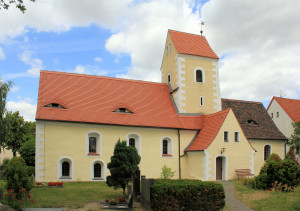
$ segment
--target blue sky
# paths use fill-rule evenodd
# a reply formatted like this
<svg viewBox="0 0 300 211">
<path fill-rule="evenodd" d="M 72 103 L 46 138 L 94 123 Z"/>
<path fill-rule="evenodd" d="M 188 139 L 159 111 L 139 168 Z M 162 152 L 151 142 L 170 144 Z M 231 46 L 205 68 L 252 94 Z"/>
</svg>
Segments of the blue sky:
<svg viewBox="0 0 300 211">
<path fill-rule="evenodd" d="M 157 0 L 149 1 L 116 0 L 106 1 L 88 0 L 84 1 L 76 0 L 40 0 L 35 3 L 25 1 L 28 10 L 24 14 L 12 7 L 8 10 L 0 10 L 0 25 L 0 77 L 5 81 L 11 80 L 15 84 L 8 97 L 7 109 L 14 111 L 19 110 L 26 120 L 34 120 L 37 97 L 40 70 L 48 70 L 155 81 L 160 81 L 160 67 L 167 32 L 168 28 L 186 32 L 199 34 L 201 19 L 205 21 L 204 34 L 215 51 L 220 58 L 219 67 L 222 97 L 235 99 L 259 101 L 267 105 L 273 96 L 279 96 L 280 90 L 286 97 L 300 99 L 300 73 L 299 69 L 300 31 L 296 21 L 300 19 L 300 5 L 298 0 L 262 2 L 257 0 L 249 0 L 238 2 L 231 0 L 225 2 L 220 0 L 203 1 L 195 0 Z"/>
</svg>

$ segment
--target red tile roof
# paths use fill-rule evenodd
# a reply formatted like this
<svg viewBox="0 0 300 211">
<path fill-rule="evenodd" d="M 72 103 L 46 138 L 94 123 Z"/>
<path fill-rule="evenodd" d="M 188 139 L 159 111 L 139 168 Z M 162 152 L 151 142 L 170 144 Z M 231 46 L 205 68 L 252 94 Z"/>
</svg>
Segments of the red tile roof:
<svg viewBox="0 0 300 211">
<path fill-rule="evenodd" d="M 198 130 L 202 128 L 202 122 L 203 116 L 182 116 L 177 114 L 170 96 L 170 90 L 167 84 L 139 81 L 106 77 L 57 72 L 45 71 L 41 71 L 40 78 L 36 119 L 39 120 L 49 120 L 93 123 L 122 125 L 156 127 L 189 129 Z M 125 108 L 134 113 L 128 113 L 112 112 L 119 108 Z M 67 109 L 59 108 L 43 107 L 52 103 L 60 105 Z"/>
<path fill-rule="evenodd" d="M 193 55 L 211 58 L 218 59 L 218 57 L 215 53 L 211 48 L 205 37 L 199 35 L 186 33 L 172 30 L 169 30 L 173 43 L 174 44 L 177 51 L 181 54 Z"/>
<path fill-rule="evenodd" d="M 268 107 L 268 109 L 274 99 L 276 100 L 283 109 L 289 116 L 294 122 L 296 122 L 300 121 L 300 100 L 295 99 L 291 99 L 278 97 L 273 97 L 273 98 L 270 103 Z"/>
<path fill-rule="evenodd" d="M 188 147 L 186 151 L 197 151 L 207 149 L 207 148 L 213 141 L 218 133 L 220 129 L 230 110 L 231 109 L 229 109 L 208 115 L 204 117 L 204 124 L 202 129 L 200 132 L 189 147 Z"/>
</svg>

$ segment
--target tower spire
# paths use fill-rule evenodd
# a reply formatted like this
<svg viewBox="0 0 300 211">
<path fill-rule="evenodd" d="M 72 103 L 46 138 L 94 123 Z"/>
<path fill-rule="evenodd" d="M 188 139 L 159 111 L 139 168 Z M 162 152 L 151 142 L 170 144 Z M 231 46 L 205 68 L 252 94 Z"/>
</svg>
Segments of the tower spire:
<svg viewBox="0 0 300 211">
<path fill-rule="evenodd" d="M 201 23 L 201 26 L 200 35 L 203 36 L 203 32 L 202 27 L 203 26 L 205 22 L 201 20 L 200 25 Z"/>
</svg>

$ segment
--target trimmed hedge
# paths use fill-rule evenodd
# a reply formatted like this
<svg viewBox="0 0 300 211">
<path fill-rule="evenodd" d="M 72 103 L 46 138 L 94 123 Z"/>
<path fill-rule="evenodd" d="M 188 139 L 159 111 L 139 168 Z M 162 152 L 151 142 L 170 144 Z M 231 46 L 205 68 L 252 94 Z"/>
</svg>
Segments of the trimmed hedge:
<svg viewBox="0 0 300 211">
<path fill-rule="evenodd" d="M 154 184 L 151 188 L 151 208 L 154 210 L 160 210 L 164 211 L 173 210 L 218 210 L 222 209 L 225 205 L 225 195 L 223 186 L 221 184 L 214 182 L 205 182 L 198 180 L 188 180 L 184 179 L 174 180 L 168 180 L 158 179 L 154 180 Z"/>
</svg>

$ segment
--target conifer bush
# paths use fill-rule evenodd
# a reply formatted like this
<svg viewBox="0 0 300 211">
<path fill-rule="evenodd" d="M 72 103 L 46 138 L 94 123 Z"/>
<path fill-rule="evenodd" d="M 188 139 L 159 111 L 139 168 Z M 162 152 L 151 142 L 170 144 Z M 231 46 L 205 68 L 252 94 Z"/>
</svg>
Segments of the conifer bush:
<svg viewBox="0 0 300 211">
<path fill-rule="evenodd" d="M 31 189 L 33 184 L 31 176 L 28 175 L 26 167 L 26 163 L 22 157 L 13 157 L 8 163 L 5 168 L 3 174 L 4 174 L 4 178 L 6 182 L 6 188 L 7 190 L 11 190 L 16 194 L 17 200 L 20 196 L 20 191 L 21 189 L 25 189 L 29 192 Z"/>
</svg>

